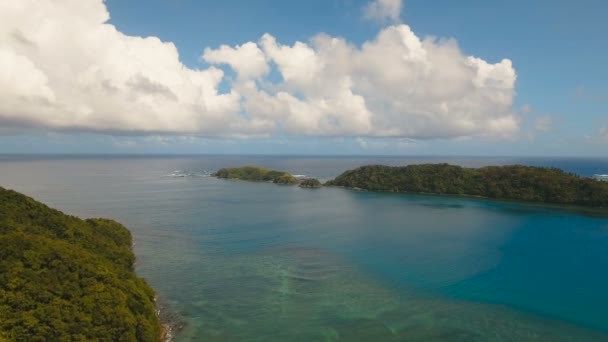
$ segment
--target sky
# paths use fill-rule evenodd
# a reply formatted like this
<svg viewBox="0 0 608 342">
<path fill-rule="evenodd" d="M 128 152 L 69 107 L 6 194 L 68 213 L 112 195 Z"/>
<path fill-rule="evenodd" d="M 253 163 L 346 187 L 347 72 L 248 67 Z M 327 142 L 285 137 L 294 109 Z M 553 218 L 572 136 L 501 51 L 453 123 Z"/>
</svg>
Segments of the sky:
<svg viewBox="0 0 608 342">
<path fill-rule="evenodd" d="M 608 156 L 608 21 L 604 19 L 608 3 L 600 0 L 558 1 L 339 0 L 282 1 L 278 0 L 59 0 L 25 0 L 0 2 L 0 153 L 127 153 L 350 155 L 496 155 L 519 156 Z"/>
</svg>

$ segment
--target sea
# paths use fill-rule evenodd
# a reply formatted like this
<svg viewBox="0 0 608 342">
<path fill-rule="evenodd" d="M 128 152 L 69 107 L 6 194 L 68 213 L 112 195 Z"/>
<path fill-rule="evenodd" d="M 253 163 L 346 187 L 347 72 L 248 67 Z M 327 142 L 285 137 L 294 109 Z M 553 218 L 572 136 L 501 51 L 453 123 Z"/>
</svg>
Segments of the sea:
<svg viewBox="0 0 608 342">
<path fill-rule="evenodd" d="M 137 261 L 136 272 L 156 289 L 162 318 L 171 325 L 172 341 L 608 341 L 608 215 L 568 208 L 455 197 L 365 192 L 338 188 L 302 189 L 298 187 L 213 178 L 209 175 L 220 168 L 253 165 L 287 171 L 292 174 L 328 180 L 349 169 L 368 164 L 401 165 L 445 162 L 469 167 L 515 164 L 556 167 L 585 177 L 608 173 L 608 158 L 430 157 L 308 156 L 96 155 L 1 155 L 0 160 L 0 186 L 19 191 L 73 216 L 114 218 L 132 230 Z"/>
</svg>

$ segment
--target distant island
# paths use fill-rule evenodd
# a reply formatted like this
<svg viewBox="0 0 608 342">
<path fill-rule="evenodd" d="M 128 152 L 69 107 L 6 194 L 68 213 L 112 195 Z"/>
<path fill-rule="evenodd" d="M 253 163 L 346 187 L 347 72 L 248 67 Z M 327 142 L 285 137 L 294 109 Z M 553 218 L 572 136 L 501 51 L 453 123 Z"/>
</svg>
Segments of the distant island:
<svg viewBox="0 0 608 342">
<path fill-rule="evenodd" d="M 307 179 L 303 179 L 300 183 L 299 186 L 303 188 L 320 188 L 323 186 L 321 182 L 317 179 L 313 178 L 305 178 Z"/>
<path fill-rule="evenodd" d="M 567 173 L 559 169 L 517 165 L 484 167 L 475 169 L 446 164 L 423 164 L 398 167 L 376 165 L 364 166 L 344 173 L 324 185 L 337 186 L 373 191 L 459 195 L 473 196 L 496 199 L 591 207 L 596 208 L 608 208 L 608 183 Z"/>
<path fill-rule="evenodd" d="M 347 171 L 324 184 L 314 178 L 298 179 L 287 172 L 270 170 L 262 167 L 248 166 L 237 168 L 223 168 L 212 175 L 221 178 L 272 182 L 277 184 L 298 185 L 304 188 L 319 188 L 323 186 L 335 186 L 368 191 L 387 192 L 471 196 L 495 199 L 601 208 L 608 208 L 608 183 L 591 178 L 581 177 L 557 168 L 536 167 L 519 165 L 499 166 L 491 166 L 479 168 L 468 168 L 443 163 L 445 164 L 424 164 L 399 167 L 376 165 L 370 165 Z"/>
<path fill-rule="evenodd" d="M 237 179 L 251 181 L 257 181 L 272 182 L 276 184 L 295 185 L 299 183 L 297 179 L 292 175 L 286 172 L 271 170 L 262 167 L 250 166 L 243 166 L 245 167 L 233 168 L 223 168 L 212 174 L 215 177 L 227 179 Z"/>
<path fill-rule="evenodd" d="M 234 179 L 250 181 L 265 182 L 270 182 L 282 185 L 298 185 L 303 188 L 320 188 L 323 184 L 315 178 L 307 178 L 299 179 L 287 172 L 272 170 L 263 167 L 251 166 L 243 166 L 245 167 L 231 168 L 223 168 L 212 174 L 212 176 L 225 179 Z"/>
<path fill-rule="evenodd" d="M 134 272 L 134 256 L 131 249 L 133 238 L 127 229 L 115 221 L 104 219 L 82 219 L 66 215 L 26 196 L 0 187 L 0 341 L 158 341 L 161 337 L 161 327 L 155 306 L 155 293 L 145 280 L 136 276 Z"/>
</svg>

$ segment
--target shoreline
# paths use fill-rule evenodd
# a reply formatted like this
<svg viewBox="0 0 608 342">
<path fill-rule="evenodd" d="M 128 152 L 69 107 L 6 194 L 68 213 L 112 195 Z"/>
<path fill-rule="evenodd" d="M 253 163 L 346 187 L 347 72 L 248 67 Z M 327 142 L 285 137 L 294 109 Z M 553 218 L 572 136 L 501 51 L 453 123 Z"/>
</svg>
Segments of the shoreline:
<svg viewBox="0 0 608 342">
<path fill-rule="evenodd" d="M 410 195 L 432 197 L 442 197 L 458 199 L 465 199 L 483 201 L 506 204 L 512 204 L 530 207 L 534 207 L 554 210 L 582 214 L 595 214 L 595 216 L 608 217 L 608 208 L 597 208 L 573 205 L 557 204 L 553 203 L 526 201 L 511 199 L 502 199 L 480 196 L 476 195 L 458 194 L 428 193 L 424 192 L 414 192 L 392 191 L 388 190 L 384 191 L 368 190 L 363 188 L 334 185 L 322 185 L 326 188 L 338 188 L 358 192 L 363 192 L 383 194 Z"/>
<path fill-rule="evenodd" d="M 185 328 L 185 323 L 174 310 L 171 309 L 169 305 L 164 302 L 157 294 L 154 300 L 156 306 L 156 310 L 160 325 L 160 332 L 159 341 L 164 342 L 170 342 L 174 339 L 175 335 Z"/>
</svg>

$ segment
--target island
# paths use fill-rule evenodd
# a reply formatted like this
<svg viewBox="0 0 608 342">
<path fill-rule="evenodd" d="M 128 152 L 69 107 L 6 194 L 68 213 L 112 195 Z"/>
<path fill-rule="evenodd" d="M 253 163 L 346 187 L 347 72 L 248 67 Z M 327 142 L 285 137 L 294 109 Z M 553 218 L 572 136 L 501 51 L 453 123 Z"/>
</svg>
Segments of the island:
<svg viewBox="0 0 608 342">
<path fill-rule="evenodd" d="M 235 179 L 251 181 L 268 182 L 284 185 L 294 185 L 299 184 L 298 179 L 289 173 L 281 171 L 270 170 L 266 168 L 253 166 L 243 166 L 245 167 L 233 168 L 223 168 L 211 175 L 219 178 L 230 179 Z"/>
<path fill-rule="evenodd" d="M 370 165 L 347 171 L 324 185 L 335 186 L 372 191 L 407 193 L 440 194 L 472 196 L 495 199 L 590 207 L 595 208 L 608 208 L 608 183 L 565 172 L 557 168 L 536 167 L 519 165 L 499 166 L 491 166 L 479 168 L 467 168 L 443 163 L 445 164 L 424 164 L 399 167 L 376 165 Z"/>
<path fill-rule="evenodd" d="M 132 236 L 126 228 L 117 222 L 106 219 L 82 219 L 64 214 L 26 196 L 0 187 L 0 341 L 159 341 L 161 337 L 161 326 L 155 305 L 155 291 L 141 278 L 137 277 L 134 271 L 135 258 L 132 249 Z"/>
<path fill-rule="evenodd" d="M 308 178 L 301 180 L 301 181 L 299 185 L 302 188 L 312 188 L 310 189 L 316 188 L 320 188 L 322 187 L 322 183 L 317 179 L 313 178 Z"/>
</svg>

